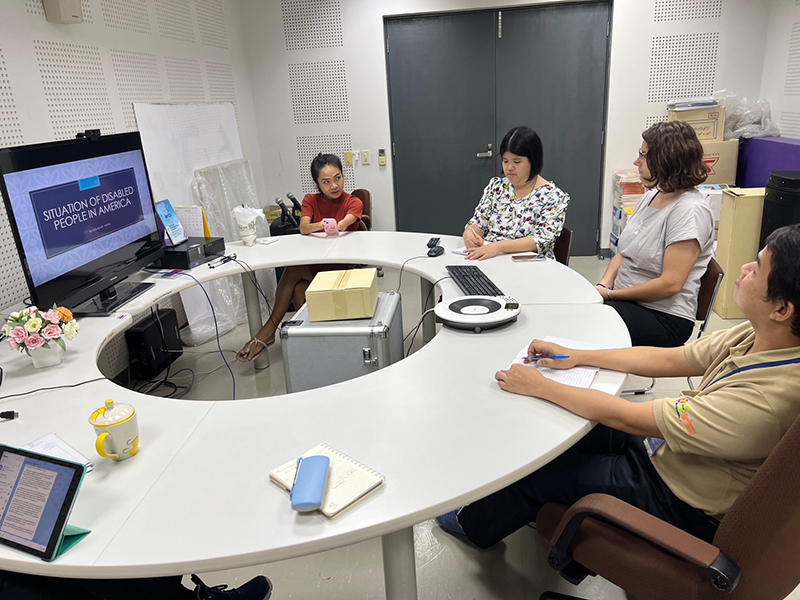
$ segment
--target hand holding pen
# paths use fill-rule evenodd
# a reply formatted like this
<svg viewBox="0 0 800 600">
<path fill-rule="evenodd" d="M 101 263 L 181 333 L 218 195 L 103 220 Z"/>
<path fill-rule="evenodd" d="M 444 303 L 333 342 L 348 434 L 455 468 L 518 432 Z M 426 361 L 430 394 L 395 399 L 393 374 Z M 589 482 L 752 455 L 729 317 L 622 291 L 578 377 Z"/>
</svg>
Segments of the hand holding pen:
<svg viewBox="0 0 800 600">
<path fill-rule="evenodd" d="M 553 354 L 555 355 L 538 355 L 531 358 L 525 357 L 524 360 L 525 363 L 535 363 L 547 359 L 558 360 L 562 360 L 572 358 L 568 355 Z"/>
<path fill-rule="evenodd" d="M 538 366 L 544 366 L 557 369 L 568 369 L 578 364 L 574 351 L 556 344 L 537 339 L 534 339 L 529 346 L 527 355 L 524 360 L 524 364 L 534 364 Z"/>
<path fill-rule="evenodd" d="M 465 231 L 464 239 L 466 248 L 474 248 L 483 246 L 484 242 L 483 237 L 479 235 L 471 225 L 468 225 Z"/>
</svg>

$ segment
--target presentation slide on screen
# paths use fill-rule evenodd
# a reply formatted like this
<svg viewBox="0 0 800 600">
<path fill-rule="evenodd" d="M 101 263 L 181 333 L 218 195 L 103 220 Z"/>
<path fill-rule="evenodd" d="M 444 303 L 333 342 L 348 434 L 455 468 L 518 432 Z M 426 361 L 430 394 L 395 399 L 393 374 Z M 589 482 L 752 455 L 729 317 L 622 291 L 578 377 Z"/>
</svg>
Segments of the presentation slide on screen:
<svg viewBox="0 0 800 600">
<path fill-rule="evenodd" d="M 141 152 L 132 151 L 118 154 L 39 168 L 8 174 L 5 178 L 17 225 L 34 282 L 37 286 L 156 231 L 156 225 Z"/>
<path fill-rule="evenodd" d="M 72 470 L 54 464 L 5 452 L 0 461 L 0 537 L 42 551 L 46 548 L 67 493 L 72 476 Z"/>
</svg>

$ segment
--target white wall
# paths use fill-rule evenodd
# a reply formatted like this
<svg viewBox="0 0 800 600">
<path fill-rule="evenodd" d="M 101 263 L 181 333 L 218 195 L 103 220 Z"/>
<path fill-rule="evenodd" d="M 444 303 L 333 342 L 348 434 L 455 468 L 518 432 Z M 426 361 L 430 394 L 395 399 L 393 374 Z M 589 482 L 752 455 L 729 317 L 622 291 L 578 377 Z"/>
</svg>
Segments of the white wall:
<svg viewBox="0 0 800 600">
<path fill-rule="evenodd" d="M 0 147 L 45 142 L 73 137 L 80 130 L 99 127 L 105 135 L 135 130 L 131 102 L 234 102 L 244 154 L 254 165 L 259 193 L 264 196 L 260 139 L 257 134 L 251 80 L 245 62 L 238 3 L 227 0 L 82 0 L 85 23 L 62 25 L 46 22 L 41 0 L 0 0 Z M 15 304 L 28 295 L 4 208 L 0 204 L 0 258 L 10 277 L 0 291 L 0 308 Z"/>
<path fill-rule="evenodd" d="M 772 0 L 770 9 L 768 26 L 769 34 L 766 40 L 760 98 L 768 100 L 771 104 L 772 118 L 781 125 L 781 136 L 800 139 L 800 4 L 795 0 Z"/>
<path fill-rule="evenodd" d="M 272 196 L 300 188 L 301 172 L 309 167 L 298 162 L 296 137 L 308 135 L 350 133 L 354 149 L 371 149 L 374 164 L 356 167 L 351 187 L 366 187 L 373 192 L 373 220 L 376 229 L 394 229 L 395 222 L 391 167 L 379 168 L 375 157 L 378 148 L 390 148 L 390 140 L 383 23 L 384 16 L 530 5 L 538 2 L 473 0 L 330 0 L 320 3 L 341 11 L 343 45 L 321 49 L 287 50 L 281 2 L 256 0 L 239 0 L 246 53 L 250 67 L 267 191 Z M 601 245 L 608 247 L 612 191 L 611 172 L 632 165 L 642 132 L 651 121 L 665 115 L 665 102 L 647 102 L 651 81 L 651 57 L 653 37 L 718 32 L 719 38 L 716 63 L 713 67 L 713 89 L 726 88 L 748 95 L 757 96 L 761 86 L 768 13 L 760 2 L 742 0 L 619 0 L 613 2 L 606 154 Z M 294 125 L 288 70 L 289 63 L 345 60 L 350 121 Z M 655 21 L 656 8 L 661 14 L 687 6 L 722 5 L 717 17 Z M 693 64 L 686 64 L 685 81 L 691 83 Z"/>
</svg>

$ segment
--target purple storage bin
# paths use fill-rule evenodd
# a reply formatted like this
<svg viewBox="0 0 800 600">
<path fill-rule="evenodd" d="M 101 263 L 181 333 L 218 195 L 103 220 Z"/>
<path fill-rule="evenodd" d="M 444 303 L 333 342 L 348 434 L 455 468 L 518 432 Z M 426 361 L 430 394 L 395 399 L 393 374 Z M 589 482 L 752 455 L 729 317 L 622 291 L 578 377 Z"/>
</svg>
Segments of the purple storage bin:
<svg viewBox="0 0 800 600">
<path fill-rule="evenodd" d="M 739 150 L 736 182 L 736 186 L 747 188 L 766 186 L 771 172 L 776 171 L 800 171 L 800 140 L 776 137 L 742 139 Z"/>
</svg>

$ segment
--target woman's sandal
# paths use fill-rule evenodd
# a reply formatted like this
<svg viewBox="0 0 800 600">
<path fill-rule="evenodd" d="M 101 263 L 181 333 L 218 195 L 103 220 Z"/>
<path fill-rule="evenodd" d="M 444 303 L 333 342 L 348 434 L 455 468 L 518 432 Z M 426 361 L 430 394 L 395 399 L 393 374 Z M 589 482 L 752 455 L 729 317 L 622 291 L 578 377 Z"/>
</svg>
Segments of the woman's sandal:
<svg viewBox="0 0 800 600">
<path fill-rule="evenodd" d="M 256 337 L 253 338 L 246 343 L 242 350 L 239 351 L 236 355 L 236 359 L 241 362 L 250 362 L 260 355 L 262 351 L 275 343 L 275 338 L 273 335 L 272 339 L 265 342 Z M 262 346 L 252 358 L 248 358 L 252 345 L 256 343 Z"/>
</svg>

